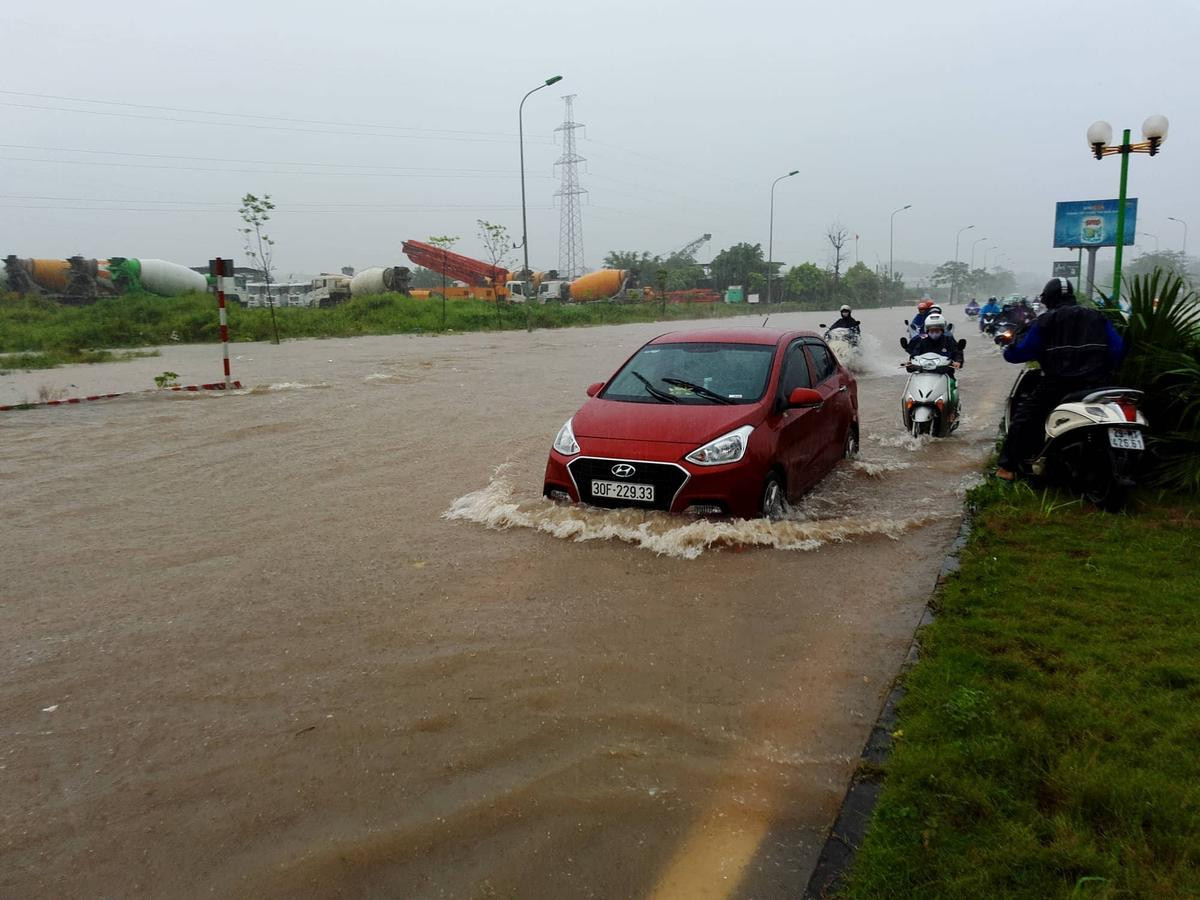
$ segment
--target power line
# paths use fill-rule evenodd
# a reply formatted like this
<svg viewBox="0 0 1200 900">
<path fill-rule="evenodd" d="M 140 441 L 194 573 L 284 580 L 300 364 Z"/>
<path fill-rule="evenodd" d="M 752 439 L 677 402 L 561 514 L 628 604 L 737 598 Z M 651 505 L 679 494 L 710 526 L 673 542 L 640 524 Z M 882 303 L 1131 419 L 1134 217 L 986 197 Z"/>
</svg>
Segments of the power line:
<svg viewBox="0 0 1200 900">
<path fill-rule="evenodd" d="M 453 141 L 469 143 L 510 143 L 509 139 L 457 136 L 443 136 L 412 134 L 392 134 L 339 130 L 330 130 L 231 122 L 226 122 L 192 119 L 169 116 L 162 116 L 44 106 L 0 101 L 0 106 L 36 110 L 60 112 L 131 119 L 166 121 L 199 125 L 300 133 L 319 134 L 338 136 L 352 136 L 408 140 Z M 549 145 L 553 142 L 536 140 L 530 142 Z"/>
<path fill-rule="evenodd" d="M 281 161 L 160 154 L 156 154 L 63 147 L 51 147 L 32 145 L 4 144 L 0 143 L 0 148 L 17 149 L 50 152 L 60 152 L 188 161 L 225 162 L 266 165 L 303 166 L 341 168 L 384 169 L 404 171 L 415 174 L 422 173 L 467 173 L 485 175 L 509 175 L 509 170 L 459 169 L 441 169 L 403 166 L 309 162 L 295 162 Z"/>
<path fill-rule="evenodd" d="M 4 95 L 125 107 L 131 108 L 217 116 L 228 118 L 244 118 L 330 126 L 335 127 L 364 127 L 430 133 L 487 136 L 497 136 L 515 140 L 519 135 L 499 132 L 447 129 L 433 129 L 389 124 L 319 120 L 272 115 L 208 110 L 196 108 L 164 106 L 99 99 L 6 90 L 0 89 L 0 93 Z"/>
<path fill-rule="evenodd" d="M 28 157 L 0 156 L 0 161 L 14 161 L 61 165 L 76 165 L 173 171 L 211 172 L 233 174 L 300 176 L 315 176 L 332 178 L 361 176 L 366 177 L 393 178 L 415 177 L 420 178 L 453 178 L 478 179 L 516 178 L 516 174 L 490 175 L 477 174 L 378 172 L 317 172 L 294 170 L 247 169 L 160 165 L 148 163 L 126 163 L 85 160 L 65 160 Z M 529 178 L 550 179 L 550 175 L 530 175 Z"/>
</svg>

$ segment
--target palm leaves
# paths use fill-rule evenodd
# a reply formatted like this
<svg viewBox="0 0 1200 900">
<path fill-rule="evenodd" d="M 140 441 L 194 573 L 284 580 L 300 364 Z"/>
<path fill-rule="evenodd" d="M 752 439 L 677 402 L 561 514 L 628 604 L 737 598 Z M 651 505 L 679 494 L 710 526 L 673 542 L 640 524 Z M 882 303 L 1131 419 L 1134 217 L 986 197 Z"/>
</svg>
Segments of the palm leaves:
<svg viewBox="0 0 1200 900">
<path fill-rule="evenodd" d="M 1126 342 L 1127 354 L 1120 373 L 1121 382 L 1146 391 L 1145 412 L 1152 428 L 1153 469 L 1149 474 L 1149 482 L 1177 490 L 1200 491 L 1200 296 L 1188 289 L 1182 277 L 1157 269 L 1152 273 L 1126 280 L 1130 308 L 1126 315 L 1108 306 L 1104 310 Z"/>
</svg>

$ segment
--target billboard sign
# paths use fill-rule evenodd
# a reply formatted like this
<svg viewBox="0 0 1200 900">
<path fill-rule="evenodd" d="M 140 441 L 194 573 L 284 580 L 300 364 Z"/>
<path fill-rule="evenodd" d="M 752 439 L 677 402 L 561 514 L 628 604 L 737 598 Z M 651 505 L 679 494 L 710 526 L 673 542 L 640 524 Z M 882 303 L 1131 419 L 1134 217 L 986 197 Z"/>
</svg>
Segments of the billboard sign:
<svg viewBox="0 0 1200 900">
<path fill-rule="evenodd" d="M 1053 246 L 1057 248 L 1080 248 L 1115 247 L 1118 199 L 1103 200 L 1058 202 L 1056 206 Z M 1126 198 L 1124 246 L 1133 246 L 1136 232 L 1137 198 Z"/>
<path fill-rule="evenodd" d="M 1053 261 L 1052 277 L 1074 278 L 1079 276 L 1079 265 L 1078 261 Z"/>
</svg>

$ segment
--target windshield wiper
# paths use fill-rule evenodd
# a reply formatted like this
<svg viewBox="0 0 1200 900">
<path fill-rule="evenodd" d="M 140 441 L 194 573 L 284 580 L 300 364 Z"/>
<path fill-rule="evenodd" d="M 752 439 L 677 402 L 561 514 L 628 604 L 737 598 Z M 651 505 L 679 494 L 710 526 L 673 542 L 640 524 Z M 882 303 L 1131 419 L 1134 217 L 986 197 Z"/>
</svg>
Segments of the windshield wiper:
<svg viewBox="0 0 1200 900">
<path fill-rule="evenodd" d="M 732 404 L 734 401 L 705 387 L 680 379 L 672 377 L 663 377 L 661 380 L 665 383 L 689 390 L 698 395 L 703 396 L 723 404 Z"/>
<path fill-rule="evenodd" d="M 677 403 L 679 402 L 678 398 L 655 388 L 651 382 L 635 370 L 630 370 L 630 373 L 640 380 L 645 386 L 648 392 L 653 396 L 664 402 Z"/>
</svg>

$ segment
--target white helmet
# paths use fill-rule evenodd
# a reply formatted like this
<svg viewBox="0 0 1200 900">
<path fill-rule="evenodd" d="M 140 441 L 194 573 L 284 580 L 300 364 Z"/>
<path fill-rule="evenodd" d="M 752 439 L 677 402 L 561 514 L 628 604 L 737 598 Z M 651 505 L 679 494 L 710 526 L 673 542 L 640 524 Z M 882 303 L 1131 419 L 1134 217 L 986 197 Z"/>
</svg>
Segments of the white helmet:
<svg viewBox="0 0 1200 900">
<path fill-rule="evenodd" d="M 839 311 L 843 315 L 849 315 L 852 311 L 850 306 L 843 304 Z"/>
<path fill-rule="evenodd" d="M 945 333 L 947 326 L 946 318 L 940 313 L 931 313 L 926 318 L 924 322 L 924 328 L 927 332 L 934 328 L 939 328 Z"/>
</svg>

